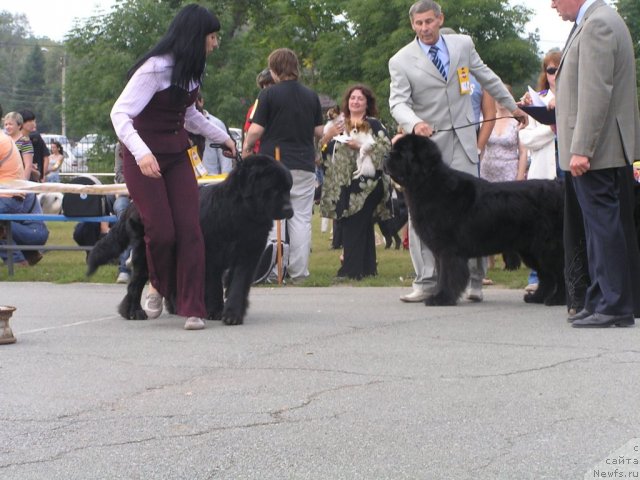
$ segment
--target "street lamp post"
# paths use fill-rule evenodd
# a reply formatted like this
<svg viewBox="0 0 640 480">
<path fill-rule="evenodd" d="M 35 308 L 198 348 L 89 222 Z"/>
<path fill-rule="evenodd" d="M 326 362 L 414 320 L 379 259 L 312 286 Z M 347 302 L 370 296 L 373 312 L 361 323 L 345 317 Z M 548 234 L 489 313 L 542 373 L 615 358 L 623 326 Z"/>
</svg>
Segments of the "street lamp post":
<svg viewBox="0 0 640 480">
<path fill-rule="evenodd" d="M 61 60 L 61 134 L 66 137 L 66 115 L 65 111 L 66 101 L 65 102 L 66 94 L 66 53 L 63 53 Z"/>
<path fill-rule="evenodd" d="M 65 94 L 66 86 L 66 53 L 63 53 L 61 57 L 59 58 L 61 67 L 61 134 L 66 137 L 66 115 L 65 111 L 66 101 L 66 92 Z M 45 52 L 49 52 L 49 49 L 45 47 L 41 47 L 41 51 Z"/>
</svg>

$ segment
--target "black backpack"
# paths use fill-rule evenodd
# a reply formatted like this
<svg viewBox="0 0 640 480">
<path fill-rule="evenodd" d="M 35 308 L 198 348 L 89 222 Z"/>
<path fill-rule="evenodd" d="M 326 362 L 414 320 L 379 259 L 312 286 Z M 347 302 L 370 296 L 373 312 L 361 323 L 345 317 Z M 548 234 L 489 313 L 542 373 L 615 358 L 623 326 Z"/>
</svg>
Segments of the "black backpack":
<svg viewBox="0 0 640 480">
<path fill-rule="evenodd" d="M 104 216 L 109 214 L 106 200 L 104 195 L 64 193 L 62 203 L 62 211 L 64 215 L 71 217 L 75 217 Z M 91 175 L 81 175 L 72 179 L 69 183 L 88 185 L 98 185 L 102 183 L 95 177 Z"/>
</svg>

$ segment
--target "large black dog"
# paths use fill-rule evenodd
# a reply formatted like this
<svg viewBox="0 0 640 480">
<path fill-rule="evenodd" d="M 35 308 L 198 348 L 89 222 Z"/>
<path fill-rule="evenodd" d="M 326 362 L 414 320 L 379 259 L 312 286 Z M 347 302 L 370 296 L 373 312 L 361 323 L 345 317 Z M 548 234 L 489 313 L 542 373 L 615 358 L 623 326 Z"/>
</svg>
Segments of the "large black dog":
<svg viewBox="0 0 640 480">
<path fill-rule="evenodd" d="M 548 180 L 537 180 L 492 183 L 452 169 L 443 163 L 441 153 L 435 143 L 426 137 L 407 135 L 395 143 L 385 162 L 385 169 L 395 181 L 404 187 L 405 198 L 416 232 L 435 255 L 438 280 L 436 293 L 424 302 L 428 305 L 454 305 L 466 287 L 469 277 L 467 259 L 507 252 L 507 259 L 517 253 L 524 263 L 538 272 L 539 286 L 535 293 L 525 295 L 525 302 L 559 306 L 565 303 L 564 269 L 562 235 L 563 227 L 563 185 L 559 182 Z"/>
<path fill-rule="evenodd" d="M 385 220 L 378 220 L 378 225 L 385 240 L 385 249 L 389 249 L 395 241 L 395 249 L 399 250 L 402 244 L 402 240 L 399 235 L 399 231 L 404 227 L 408 220 L 408 212 L 404 198 L 404 194 L 400 191 L 396 191 L 397 196 L 391 200 L 391 205 L 393 214 L 392 218 Z"/>
<path fill-rule="evenodd" d="M 290 198 L 292 178 L 288 169 L 271 157 L 262 155 L 252 155 L 238 164 L 222 183 L 200 187 L 200 223 L 204 238 L 206 253 L 206 267 L 205 300 L 208 318 L 214 320 L 222 320 L 227 324 L 242 324 L 248 305 L 248 296 L 258 262 L 265 247 L 268 235 L 273 225 L 273 220 L 291 218 L 293 214 Z M 125 319 L 147 319 L 146 314 L 140 304 L 142 292 L 148 277 L 144 238 L 144 228 L 138 211 L 133 203 L 107 235 L 97 243 L 88 258 L 88 275 L 118 255 L 131 243 L 133 250 L 133 275 L 118 310 Z M 175 312 L 174 298 L 167 301 L 169 312 Z M 223 278 L 226 274 L 226 301 L 223 289 Z"/>
</svg>

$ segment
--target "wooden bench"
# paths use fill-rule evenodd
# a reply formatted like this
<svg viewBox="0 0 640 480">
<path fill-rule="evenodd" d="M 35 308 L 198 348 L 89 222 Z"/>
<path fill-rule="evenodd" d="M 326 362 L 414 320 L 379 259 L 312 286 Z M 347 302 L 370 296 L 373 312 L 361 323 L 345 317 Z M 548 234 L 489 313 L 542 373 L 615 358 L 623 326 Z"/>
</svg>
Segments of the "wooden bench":
<svg viewBox="0 0 640 480">
<path fill-rule="evenodd" d="M 7 263 L 9 276 L 13 276 L 14 272 L 14 265 L 12 252 L 16 250 L 36 251 L 88 251 L 92 249 L 92 246 L 65 245 L 13 245 L 13 241 L 11 221 L 32 221 L 55 222 L 103 222 L 112 223 L 117 221 L 116 215 L 104 216 L 76 217 L 69 217 L 64 215 L 48 214 L 12 214 L 2 213 L 0 216 L 0 225 L 5 226 L 6 236 L 6 244 L 0 244 L 0 251 L 7 251 Z"/>
</svg>

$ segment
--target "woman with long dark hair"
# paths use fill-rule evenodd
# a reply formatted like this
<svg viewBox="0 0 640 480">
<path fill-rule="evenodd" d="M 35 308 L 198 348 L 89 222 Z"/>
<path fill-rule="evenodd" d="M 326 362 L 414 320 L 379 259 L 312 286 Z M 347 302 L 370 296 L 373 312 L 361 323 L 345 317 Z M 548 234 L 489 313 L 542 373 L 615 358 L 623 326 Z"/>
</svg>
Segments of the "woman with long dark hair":
<svg viewBox="0 0 640 480">
<path fill-rule="evenodd" d="M 205 273 L 204 244 L 199 222 L 198 190 L 197 183 L 187 152 L 190 145 L 187 131 L 199 134 L 223 144 L 235 155 L 235 143 L 227 133 L 207 121 L 195 107 L 195 101 L 204 76 L 206 58 L 218 45 L 219 19 L 202 5 L 190 4 L 181 9 L 173 19 L 166 33 L 153 48 L 138 61 L 129 72 L 127 84 L 110 113 L 116 134 L 125 147 L 123 151 L 123 171 L 129 192 L 141 215 L 145 228 L 146 251 L 151 287 L 144 307 L 149 318 L 156 318 L 162 311 L 162 298 L 175 292 L 177 314 L 186 317 L 184 328 L 190 330 L 202 329 L 205 325 L 204 284 Z"/>
<path fill-rule="evenodd" d="M 375 96 L 369 86 L 357 84 L 347 88 L 342 101 L 341 111 L 344 117 L 330 126 L 320 141 L 321 147 L 327 151 L 326 171 L 320 206 L 323 216 L 336 219 L 341 227 L 343 248 L 342 264 L 336 277 L 359 280 L 365 277 L 377 275 L 376 251 L 374 225 L 375 219 L 387 219 L 392 216 L 389 208 L 390 192 L 390 179 L 382 170 L 383 158 L 391 146 L 386 129 L 376 117 L 378 113 Z M 369 157 L 370 165 L 368 169 L 360 168 L 364 163 L 364 156 Z M 345 133 L 348 137 L 341 140 Z"/>
</svg>

